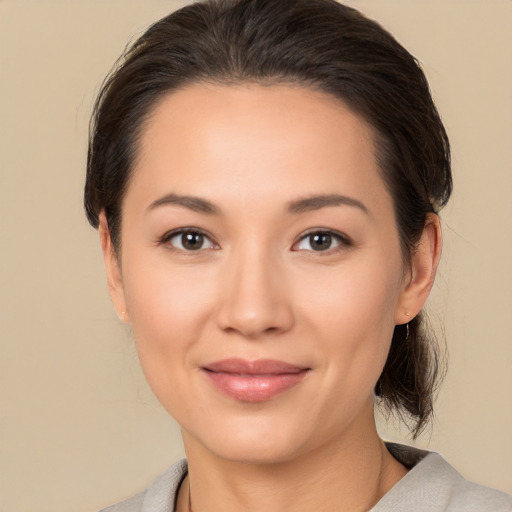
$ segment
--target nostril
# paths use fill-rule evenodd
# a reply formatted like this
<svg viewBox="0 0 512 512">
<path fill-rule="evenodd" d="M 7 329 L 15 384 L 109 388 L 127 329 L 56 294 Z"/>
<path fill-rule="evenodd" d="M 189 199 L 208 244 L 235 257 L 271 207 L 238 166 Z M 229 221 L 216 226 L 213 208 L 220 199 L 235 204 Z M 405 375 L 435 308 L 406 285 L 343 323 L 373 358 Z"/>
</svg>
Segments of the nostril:
<svg viewBox="0 0 512 512">
<path fill-rule="evenodd" d="M 223 281 L 224 285 L 223 294 L 218 303 L 218 308 L 216 312 L 218 325 L 225 333 L 236 334 L 249 338 L 258 338 L 262 336 L 275 336 L 290 329 L 294 322 L 291 297 L 285 284 L 286 280 L 282 275 L 278 275 L 278 266 L 272 264 L 265 253 L 252 247 L 246 254 L 238 254 L 236 259 L 232 259 L 226 269 Z"/>
<path fill-rule="evenodd" d="M 272 307 L 266 310 L 261 310 L 256 314 L 243 314 L 243 312 L 235 308 L 231 309 L 227 307 L 220 312 L 218 322 L 220 328 L 227 334 L 237 334 L 249 339 L 256 339 L 262 337 L 269 337 L 278 335 L 289 330 L 293 324 L 293 315 L 290 309 L 286 305 Z"/>
</svg>

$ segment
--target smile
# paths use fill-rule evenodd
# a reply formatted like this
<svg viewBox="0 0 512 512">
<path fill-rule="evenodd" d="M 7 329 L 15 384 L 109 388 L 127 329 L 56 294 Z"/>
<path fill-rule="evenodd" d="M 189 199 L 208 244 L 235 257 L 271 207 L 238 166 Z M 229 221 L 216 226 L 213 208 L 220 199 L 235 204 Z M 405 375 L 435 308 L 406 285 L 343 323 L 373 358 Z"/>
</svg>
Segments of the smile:
<svg viewBox="0 0 512 512">
<path fill-rule="evenodd" d="M 262 402 L 270 399 L 286 391 L 300 383 L 309 372 L 310 368 L 301 367 L 280 361 L 266 359 L 251 361 L 240 359 L 228 359 L 209 364 L 201 369 L 216 389 L 236 400 L 247 402 Z"/>
</svg>

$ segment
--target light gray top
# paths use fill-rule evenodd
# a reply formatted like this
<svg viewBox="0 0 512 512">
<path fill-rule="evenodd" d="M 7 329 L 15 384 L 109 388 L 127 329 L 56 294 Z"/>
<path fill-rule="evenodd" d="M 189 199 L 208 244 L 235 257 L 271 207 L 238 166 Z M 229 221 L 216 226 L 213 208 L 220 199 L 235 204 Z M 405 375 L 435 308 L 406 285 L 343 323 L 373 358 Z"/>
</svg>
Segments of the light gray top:
<svg viewBox="0 0 512 512">
<path fill-rule="evenodd" d="M 424 451 L 402 445 L 387 443 L 387 447 L 394 457 L 411 470 L 368 512 L 512 512 L 512 496 L 502 492 L 467 481 L 437 453 Z M 153 481 L 147 490 L 125 501 L 107 508 L 100 512 L 173 512 L 178 489 L 187 472 L 187 461 L 182 459 Z"/>
</svg>

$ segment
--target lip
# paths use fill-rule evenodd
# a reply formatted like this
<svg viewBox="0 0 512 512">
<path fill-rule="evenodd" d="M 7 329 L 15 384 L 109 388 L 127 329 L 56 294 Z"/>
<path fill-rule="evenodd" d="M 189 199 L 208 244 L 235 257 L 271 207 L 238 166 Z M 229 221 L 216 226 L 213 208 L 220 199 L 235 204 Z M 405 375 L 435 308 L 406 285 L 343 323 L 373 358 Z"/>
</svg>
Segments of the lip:
<svg viewBox="0 0 512 512">
<path fill-rule="evenodd" d="M 267 359 L 261 359 L 252 361 L 236 358 L 232 358 L 214 362 L 202 367 L 203 372 L 216 389 L 236 400 L 247 402 L 262 402 L 270 399 L 286 391 L 299 384 L 311 369 L 298 366 L 277 360 Z"/>
</svg>

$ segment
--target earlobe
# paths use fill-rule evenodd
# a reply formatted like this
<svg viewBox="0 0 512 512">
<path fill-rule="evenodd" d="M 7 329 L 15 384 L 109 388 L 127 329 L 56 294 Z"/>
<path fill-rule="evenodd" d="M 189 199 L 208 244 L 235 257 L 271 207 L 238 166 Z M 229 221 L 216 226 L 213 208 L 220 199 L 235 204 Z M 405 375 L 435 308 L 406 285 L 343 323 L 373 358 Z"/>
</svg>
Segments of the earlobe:
<svg viewBox="0 0 512 512">
<path fill-rule="evenodd" d="M 426 301 L 429 295 L 433 285 L 442 250 L 442 235 L 439 217 L 433 213 L 428 213 L 422 235 L 416 248 L 411 255 L 411 263 L 409 277 L 404 286 L 399 302 L 397 306 L 395 324 L 403 324 L 408 322 L 420 312 Z"/>
<path fill-rule="evenodd" d="M 129 323 L 129 318 L 126 306 L 121 270 L 117 256 L 113 247 L 107 220 L 104 212 L 102 211 L 99 216 L 99 225 L 98 229 L 104 261 L 109 293 L 115 309 L 119 318 L 125 323 Z"/>
</svg>

